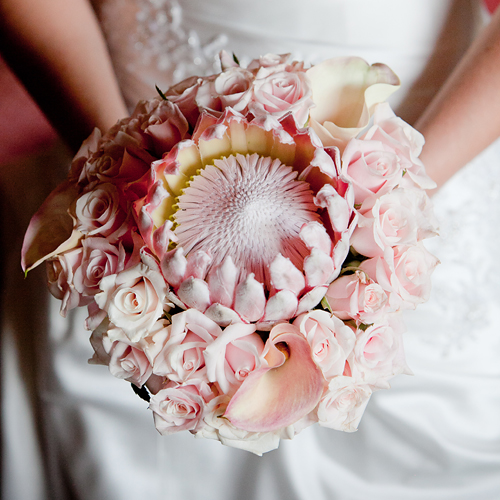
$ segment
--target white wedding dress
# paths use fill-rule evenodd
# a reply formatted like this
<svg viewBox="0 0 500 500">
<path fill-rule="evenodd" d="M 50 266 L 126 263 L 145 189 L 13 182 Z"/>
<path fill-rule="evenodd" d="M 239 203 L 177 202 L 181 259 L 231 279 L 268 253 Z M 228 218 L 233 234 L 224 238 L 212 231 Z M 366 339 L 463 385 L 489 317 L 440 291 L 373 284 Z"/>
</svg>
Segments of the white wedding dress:
<svg viewBox="0 0 500 500">
<path fill-rule="evenodd" d="M 2 320 L 6 335 L 3 373 L 9 382 L 3 390 L 4 434 L 3 491 L 4 499 L 179 500 L 472 500 L 499 500 L 500 496 L 500 333 L 497 323 L 500 312 L 500 268 L 496 261 L 500 239 L 500 145 L 499 141 L 453 178 L 434 198 L 437 215 L 441 223 L 441 236 L 429 242 L 429 247 L 443 262 L 434 273 L 434 291 L 429 302 L 406 316 L 408 331 L 405 341 L 408 363 L 415 375 L 395 378 L 391 390 L 374 393 L 357 432 L 349 435 L 315 425 L 261 458 L 214 442 L 195 439 L 187 432 L 162 438 L 155 430 L 147 404 L 134 395 L 128 383 L 113 378 L 105 367 L 86 365 L 92 351 L 83 323 L 86 311 L 79 311 L 64 319 L 58 315 L 59 302 L 50 300 L 47 312 L 38 284 L 43 282 L 43 272 L 34 271 L 24 283 L 9 277 L 5 294 L 12 307 Z M 104 0 L 98 9 L 127 102 L 132 106 L 137 99 L 154 95 L 154 84 L 164 87 L 189 75 L 214 72 L 215 55 L 223 48 L 236 54 L 242 63 L 267 52 L 288 53 L 313 63 L 338 55 L 358 55 L 370 62 L 386 62 L 400 77 L 404 85 L 392 102 L 404 117 L 412 120 L 433 94 L 468 42 L 466 26 L 475 30 L 479 6 L 472 0 L 254 0 L 247 2 L 233 0 Z M 26 393 L 17 373 L 34 381 L 35 394 Z M 28 303 L 33 322 L 25 319 Z"/>
</svg>

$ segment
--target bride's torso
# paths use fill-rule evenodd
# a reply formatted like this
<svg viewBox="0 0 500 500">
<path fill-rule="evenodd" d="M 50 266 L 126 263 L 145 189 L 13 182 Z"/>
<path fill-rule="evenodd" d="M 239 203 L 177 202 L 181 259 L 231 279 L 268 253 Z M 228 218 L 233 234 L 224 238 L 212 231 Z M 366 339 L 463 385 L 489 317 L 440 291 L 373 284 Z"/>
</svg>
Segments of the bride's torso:
<svg viewBox="0 0 500 500">
<path fill-rule="evenodd" d="M 499 375 L 493 356 L 497 344 L 489 340 L 496 308 L 488 312 L 489 331 L 461 337 L 472 346 L 478 337 L 484 340 L 480 348 L 448 349 L 454 342 L 455 324 L 481 326 L 481 317 L 473 316 L 500 299 L 493 286 L 500 281 L 500 270 L 488 274 L 489 257 L 483 262 L 476 280 L 487 278 L 488 290 L 476 295 L 467 287 L 475 267 L 462 268 L 467 254 L 480 261 L 482 244 L 496 248 L 484 217 L 493 211 L 500 213 L 500 174 L 489 164 L 476 166 L 483 178 L 465 170 L 436 199 L 438 214 L 444 221 L 446 239 L 433 245 L 443 263 L 436 275 L 439 294 L 411 318 L 407 355 L 417 377 L 399 377 L 391 390 L 378 392 L 369 405 L 357 435 L 343 434 L 315 426 L 261 459 L 211 442 L 193 441 L 188 434 L 156 438 L 148 410 L 137 404 L 129 387 L 97 367 L 86 367 L 88 333 L 57 337 L 57 332 L 74 328 L 53 319 L 52 340 L 56 377 L 64 389 L 60 395 L 51 387 L 46 396 L 58 416 L 67 407 L 78 412 L 81 437 L 87 435 L 76 457 L 73 444 L 63 442 L 61 454 L 72 468 L 71 478 L 82 491 L 88 486 L 90 498 L 137 498 L 146 493 L 161 498 L 254 499 L 378 499 L 463 498 L 449 484 L 466 482 L 469 466 L 481 471 L 471 484 L 486 476 L 486 483 L 500 455 L 494 445 L 499 426 L 486 417 L 479 424 L 483 431 L 474 431 L 476 397 L 475 384 L 482 384 L 480 393 L 491 389 L 483 376 Z M 163 88 L 191 75 L 217 72 L 217 54 L 222 48 L 234 53 L 243 64 L 264 53 L 292 53 L 294 57 L 313 63 L 335 56 L 357 55 L 371 63 L 385 62 L 401 77 L 402 85 L 393 102 L 402 116 L 412 121 L 433 95 L 467 45 L 475 27 L 478 3 L 474 0 L 240 0 L 97 0 L 96 8 L 106 35 L 122 89 L 130 108 L 139 99 L 153 96 L 155 84 Z M 81 456 L 90 457 L 98 466 L 93 483 L 88 485 Z M 462 321 L 469 295 L 478 299 L 484 309 L 468 304 L 469 324 Z M 487 189 L 489 208 L 477 207 L 474 200 Z M 464 242 L 460 229 L 464 218 L 472 238 Z M 83 313 L 73 317 L 75 331 L 80 330 Z M 452 256 L 452 271 L 447 267 L 448 255 Z M 483 372 L 475 369 L 486 359 Z M 487 411 L 499 412 L 492 404 Z"/>
</svg>

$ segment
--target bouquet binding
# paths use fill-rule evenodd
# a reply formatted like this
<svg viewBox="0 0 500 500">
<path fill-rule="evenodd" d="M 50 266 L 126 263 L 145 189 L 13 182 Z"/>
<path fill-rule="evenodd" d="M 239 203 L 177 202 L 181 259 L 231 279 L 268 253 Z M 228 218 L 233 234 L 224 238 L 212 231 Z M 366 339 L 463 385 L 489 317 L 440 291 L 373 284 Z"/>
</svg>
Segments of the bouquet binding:
<svg viewBox="0 0 500 500">
<path fill-rule="evenodd" d="M 431 273 L 438 261 L 424 248 L 422 240 L 437 233 L 430 202 L 424 190 L 434 186 L 418 157 L 424 141 L 420 134 L 396 116 L 384 100 L 400 86 L 396 75 L 384 64 L 369 65 L 360 58 L 333 59 L 309 68 L 285 55 L 268 55 L 253 61 L 245 69 L 226 53 L 221 53 L 222 73 L 187 79 L 151 100 L 140 102 L 131 116 L 120 121 L 104 135 L 96 129 L 74 158 L 67 180 L 50 195 L 30 223 L 23 247 L 22 265 L 25 272 L 46 261 L 50 292 L 61 301 L 61 315 L 78 306 L 88 306 L 86 325 L 95 354 L 90 362 L 107 365 L 113 375 L 128 381 L 149 403 L 158 432 L 165 435 L 183 430 L 260 454 L 277 447 L 281 437 L 289 439 L 312 423 L 343 431 L 354 432 L 373 391 L 389 387 L 388 380 L 399 373 L 410 373 L 404 359 L 401 312 L 428 299 Z"/>
</svg>

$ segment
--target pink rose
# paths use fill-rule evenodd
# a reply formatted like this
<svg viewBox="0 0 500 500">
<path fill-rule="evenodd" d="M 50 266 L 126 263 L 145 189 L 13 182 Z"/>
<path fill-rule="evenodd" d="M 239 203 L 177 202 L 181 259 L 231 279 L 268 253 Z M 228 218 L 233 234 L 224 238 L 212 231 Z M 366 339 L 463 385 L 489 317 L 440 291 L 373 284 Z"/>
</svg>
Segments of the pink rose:
<svg viewBox="0 0 500 500">
<path fill-rule="evenodd" d="M 142 387 L 146 382 L 152 373 L 152 368 L 146 356 L 143 351 L 124 342 L 117 341 L 113 343 L 109 353 L 110 357 L 109 365 L 109 369 L 112 375 L 125 380 L 134 384 L 138 387 Z"/>
<path fill-rule="evenodd" d="M 146 336 L 155 323 L 164 313 L 166 289 L 165 283 L 160 273 L 143 264 L 139 265 L 116 274 L 104 277 L 100 284 L 101 292 L 94 296 L 95 301 L 101 310 L 105 311 L 113 325 L 123 330 L 130 341 L 135 342 Z"/>
<path fill-rule="evenodd" d="M 342 156 L 342 170 L 346 178 L 351 181 L 353 186 L 356 204 L 360 204 L 369 196 L 376 194 L 381 195 L 390 191 L 401 181 L 403 172 L 398 155 L 383 143 L 379 141 L 375 141 L 352 139 L 347 145 Z"/>
<path fill-rule="evenodd" d="M 357 329 L 356 334 L 356 342 L 353 350 L 348 360 L 350 369 L 354 378 L 376 387 L 388 388 L 387 380 L 395 375 L 403 373 L 411 373 L 407 367 L 404 355 L 402 339 L 402 325 L 392 318 L 391 323 L 387 322 L 370 326 L 365 330 Z"/>
<path fill-rule="evenodd" d="M 202 419 L 206 411 L 206 403 L 211 400 L 214 396 L 209 386 L 200 380 L 194 380 L 180 386 L 173 382 L 168 383 L 165 387 L 152 396 L 149 407 L 153 412 L 154 420 L 156 428 L 161 435 L 167 435 L 184 430 L 188 430 L 192 432 L 196 432 L 202 423 Z"/>
<path fill-rule="evenodd" d="M 81 266 L 83 252 L 81 247 L 62 254 L 61 254 L 47 261 L 47 274 L 49 290 L 54 297 L 62 301 L 60 311 L 61 315 L 65 318 L 68 311 L 76 307 L 86 305 L 91 301 L 92 298 L 84 297 L 75 285 L 75 275 L 77 275 Z"/>
<path fill-rule="evenodd" d="M 374 116 L 374 124 L 361 138 L 365 140 L 373 140 L 382 142 L 387 150 L 392 150 L 398 157 L 402 169 L 408 174 L 403 177 L 403 185 L 415 185 L 424 189 L 432 189 L 436 184 L 429 178 L 422 163 L 418 158 L 424 143 L 424 138 L 420 133 L 400 118 L 396 116 L 390 107 L 387 103 L 381 103 L 376 106 Z"/>
<path fill-rule="evenodd" d="M 329 384 L 328 390 L 319 403 L 317 412 L 319 424 L 325 427 L 346 432 L 352 432 L 356 431 L 360 420 L 363 414 L 372 393 L 371 388 L 367 385 L 358 383 L 350 377 L 344 376 L 340 376 L 332 379 Z"/>
<path fill-rule="evenodd" d="M 167 377 L 171 380 L 178 382 L 185 382 L 189 379 L 198 378 L 206 379 L 205 359 L 203 354 L 207 346 L 213 342 L 215 338 L 223 333 L 218 325 L 196 309 L 188 309 L 187 311 L 173 315 L 171 324 L 167 330 L 168 334 L 163 343 L 158 345 L 156 352 L 150 349 L 149 354 L 154 358 L 153 365 L 153 370 L 155 374 Z M 157 342 L 159 337 L 154 336 L 152 341 Z"/>
<path fill-rule="evenodd" d="M 264 342 L 256 332 L 256 324 L 248 324 L 238 323 L 226 327 L 220 336 L 205 348 L 204 354 L 206 362 L 208 379 L 212 382 L 216 382 L 223 393 L 232 393 L 237 389 L 250 373 L 262 366 L 263 362 L 262 353 L 264 349 Z"/>
<path fill-rule="evenodd" d="M 343 276 L 336 279 L 329 287 L 325 296 L 332 311 L 336 316 L 343 320 L 353 319 L 366 324 L 372 323 L 381 318 L 385 311 L 385 306 L 388 299 L 387 295 L 379 284 L 370 279 L 368 275 L 362 271 L 356 271 L 354 274 Z"/>
<path fill-rule="evenodd" d="M 421 242 L 414 246 L 409 247 L 401 246 L 386 250 L 383 258 L 369 259 L 361 263 L 360 267 L 372 278 L 378 281 L 390 296 L 390 304 L 398 309 L 401 307 L 414 309 L 417 304 L 427 301 L 429 297 L 431 286 L 430 278 L 434 269 L 439 262 L 437 258 L 427 251 Z"/>
<path fill-rule="evenodd" d="M 357 226 L 352 234 L 350 243 L 357 252 L 368 257 L 382 256 L 386 248 L 398 245 L 414 245 L 418 242 L 419 228 L 417 219 L 422 217 L 416 202 L 416 192 L 412 190 L 398 188 L 380 197 L 373 196 L 365 199 L 360 209 L 360 218 Z"/>
<path fill-rule="evenodd" d="M 273 68 L 261 68 L 257 74 L 253 86 L 252 98 L 249 104 L 249 109 L 255 116 L 270 114 L 278 118 L 284 116 L 287 112 L 292 112 L 298 126 L 304 126 L 308 119 L 309 113 L 309 109 L 313 106 L 312 95 L 309 81 L 307 76 L 304 72 L 286 71 L 277 71 Z"/>
<path fill-rule="evenodd" d="M 169 151 L 179 142 L 184 139 L 188 138 L 189 124 L 177 105 L 167 100 L 162 100 L 158 98 L 147 101 L 143 101 L 138 104 L 132 118 L 136 120 L 138 129 L 144 134 L 145 140 L 145 147 L 149 150 L 156 156 L 160 158 L 165 153 Z"/>
<path fill-rule="evenodd" d="M 76 200 L 75 204 L 71 207 L 70 212 L 75 219 L 75 225 L 77 230 L 86 235 L 91 236 L 102 236 L 107 238 L 111 242 L 115 241 L 124 234 L 130 228 L 127 219 L 127 214 L 121 206 L 121 196 L 119 191 L 112 183 L 105 183 L 103 184 L 92 185 Z"/>
<path fill-rule="evenodd" d="M 353 348 L 355 341 L 355 336 L 352 330 L 344 324 L 341 320 L 325 311 L 319 310 L 314 310 L 297 317 L 293 324 L 298 327 L 300 331 L 306 338 L 311 348 L 313 360 L 321 369 L 326 380 L 328 379 L 343 374 L 346 360 Z"/>
<path fill-rule="evenodd" d="M 106 238 L 90 237 L 82 240 L 83 253 L 81 263 L 75 272 L 75 287 L 81 295 L 92 296 L 100 291 L 99 285 L 102 278 L 111 274 L 115 274 L 123 269 L 126 255 L 122 245 L 116 246 L 109 243 Z"/>
<path fill-rule="evenodd" d="M 239 112 L 244 112 L 250 99 L 251 93 L 249 90 L 254 78 L 251 72 L 239 67 L 234 67 L 228 69 L 217 76 L 214 82 L 214 87 L 215 93 L 219 96 L 222 108 L 230 107 Z"/>
</svg>

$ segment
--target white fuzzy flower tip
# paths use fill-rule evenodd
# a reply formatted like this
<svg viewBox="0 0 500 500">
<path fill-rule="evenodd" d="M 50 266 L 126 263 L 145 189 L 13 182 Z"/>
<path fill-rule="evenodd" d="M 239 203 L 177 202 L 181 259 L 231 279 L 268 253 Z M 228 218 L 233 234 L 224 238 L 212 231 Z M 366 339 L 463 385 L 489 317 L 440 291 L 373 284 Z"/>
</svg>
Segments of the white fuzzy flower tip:
<svg viewBox="0 0 500 500">
<path fill-rule="evenodd" d="M 160 261 L 167 281 L 176 294 L 181 289 L 185 305 L 202 304 L 201 311 L 217 303 L 232 309 L 245 321 L 277 321 L 293 317 L 300 297 L 317 287 L 327 285 L 334 278 L 336 244 L 348 229 L 352 206 L 348 185 L 339 178 L 335 151 L 325 150 L 308 130 L 298 129 L 290 114 L 279 120 L 270 116 L 249 121 L 229 108 L 219 121 L 208 115 L 202 117 L 191 140 L 181 142 L 161 160 L 154 163 L 148 194 L 142 207 L 140 228 L 145 240 Z M 264 302 L 259 298 L 259 308 L 248 315 L 248 301 L 240 295 L 250 276 L 263 286 Z M 329 270 L 320 280 L 303 263 L 312 253 L 323 252 Z M 266 313 L 266 301 L 285 289 L 295 297 L 282 312 Z M 186 295 L 184 281 L 194 278 L 207 281 L 208 288 L 203 288 L 203 300 L 197 297 L 192 286 Z M 158 241 L 158 232 L 169 233 L 169 250 L 148 243 Z M 343 226 L 339 226 L 339 215 L 334 213 L 334 206 L 341 206 Z"/>
</svg>

